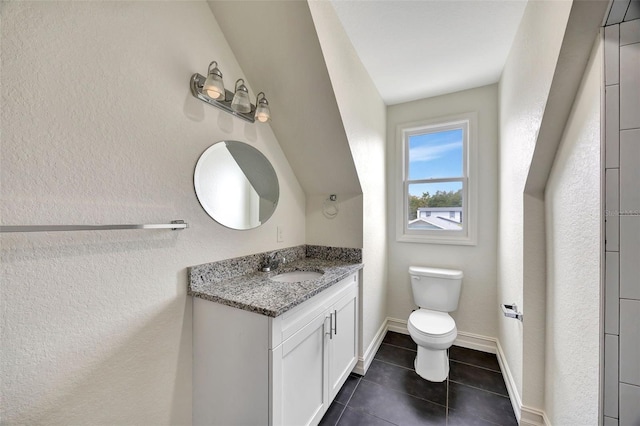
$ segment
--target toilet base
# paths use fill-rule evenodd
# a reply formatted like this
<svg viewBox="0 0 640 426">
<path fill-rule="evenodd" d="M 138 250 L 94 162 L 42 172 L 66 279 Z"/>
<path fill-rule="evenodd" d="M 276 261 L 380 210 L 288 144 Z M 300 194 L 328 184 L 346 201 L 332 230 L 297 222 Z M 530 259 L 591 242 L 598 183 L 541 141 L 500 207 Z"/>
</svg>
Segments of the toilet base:
<svg viewBox="0 0 640 426">
<path fill-rule="evenodd" d="M 447 377 L 449 373 L 449 366 L 448 349 L 439 349 L 435 350 L 426 348 L 418 345 L 417 355 L 414 362 L 414 367 L 417 374 L 428 381 L 437 382 L 443 382 Z"/>
</svg>

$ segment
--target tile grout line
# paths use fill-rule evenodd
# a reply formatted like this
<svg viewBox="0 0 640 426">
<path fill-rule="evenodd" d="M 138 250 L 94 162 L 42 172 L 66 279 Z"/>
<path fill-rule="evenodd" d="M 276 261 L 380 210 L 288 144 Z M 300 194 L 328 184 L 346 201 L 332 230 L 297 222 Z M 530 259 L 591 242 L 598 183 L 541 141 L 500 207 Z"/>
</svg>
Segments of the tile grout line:
<svg viewBox="0 0 640 426">
<path fill-rule="evenodd" d="M 447 373 L 446 393 L 446 398 L 445 405 L 446 403 L 445 422 L 445 426 L 448 426 L 449 418 L 449 402 L 450 376 L 450 371 L 448 375 Z M 447 356 L 448 358 L 449 349 L 447 349 Z"/>
<path fill-rule="evenodd" d="M 342 417 L 348 406 L 348 405 L 356 391 L 356 390 L 360 384 L 360 382 L 364 376 L 361 376 L 358 380 L 358 381 L 351 394 L 344 405 L 344 407 L 340 415 L 336 421 L 335 426 L 339 425 L 340 420 Z"/>
<path fill-rule="evenodd" d="M 417 353 L 417 349 L 407 348 L 407 347 L 395 345 L 396 344 L 387 343 L 383 341 L 382 344 L 390 346 L 397 348 L 398 348 L 410 351 L 415 352 Z"/>
<path fill-rule="evenodd" d="M 500 423 L 496 423 L 495 421 L 489 420 L 483 417 L 478 416 L 476 417 L 482 420 L 482 421 L 495 426 L 504 426 L 504 425 Z M 458 412 L 460 412 L 460 410 L 455 410 Z"/>
<path fill-rule="evenodd" d="M 337 426 L 344 413 L 348 407 L 348 405 L 356 391 L 361 382 L 364 378 L 364 376 L 361 376 L 358 380 L 358 382 L 354 388 L 354 389 L 347 401 L 344 408 L 341 413 L 336 422 L 336 426 Z M 397 424 L 392 422 L 388 420 L 377 416 L 364 410 L 361 410 L 362 412 L 366 414 L 384 421 L 387 423 L 392 424 L 390 425 L 398 426 Z M 368 380 L 366 380 L 372 383 L 376 383 Z M 352 408 L 358 410 L 357 408 Z"/>
<path fill-rule="evenodd" d="M 473 364 L 466 362 L 454 359 L 450 359 L 451 362 L 455 362 L 461 364 L 481 369 L 499 374 L 502 374 L 500 370 L 497 370 L 490 368 Z"/>
<path fill-rule="evenodd" d="M 381 362 L 398 367 L 408 370 L 412 371 L 416 371 L 415 370 L 414 368 L 410 368 L 403 365 L 398 364 L 391 361 L 385 360 L 380 358 L 376 358 L 374 357 L 373 361 L 377 361 Z M 478 368 L 483 370 L 498 374 L 502 374 L 502 372 L 487 368 L 455 360 L 450 360 L 450 361 L 465 365 L 472 367 Z"/>
<path fill-rule="evenodd" d="M 466 365 L 479 368 L 497 373 L 502 374 L 501 370 L 493 368 L 471 363 L 456 359 L 450 357 L 450 361 L 451 361 Z M 392 347 L 406 350 L 417 353 L 417 350 L 416 350 L 402 346 L 395 345 L 390 343 L 387 343 L 383 341 L 382 344 L 387 345 Z M 374 357 L 374 359 L 379 359 Z M 396 365 L 396 364 L 390 363 Z M 403 367 L 406 368 L 408 367 Z"/>
<path fill-rule="evenodd" d="M 361 379 L 364 380 L 374 385 L 379 386 L 385 389 L 387 389 L 393 392 L 405 395 L 410 397 L 413 398 L 433 404 L 446 409 L 446 405 L 443 405 L 437 402 L 427 399 L 423 397 L 412 394 L 396 389 L 392 387 L 388 387 L 386 386 L 371 380 L 365 379 Z"/>
<path fill-rule="evenodd" d="M 341 412 L 336 421 L 334 424 L 334 426 L 338 426 L 339 423 L 347 407 L 347 405 L 344 405 L 343 410 L 342 408 Z"/>
<path fill-rule="evenodd" d="M 451 381 L 454 383 L 458 385 L 465 386 L 472 389 L 488 393 L 494 395 L 509 399 L 509 396 L 488 390 L 477 387 L 463 383 L 455 381 Z"/>
<path fill-rule="evenodd" d="M 383 360 L 378 358 L 374 358 L 374 361 L 378 361 L 381 362 L 398 367 L 402 368 L 403 369 L 411 371 L 416 371 L 412 368 L 409 368 L 405 366 L 388 361 Z M 363 377 L 364 379 L 364 376 Z"/>
<path fill-rule="evenodd" d="M 509 396 L 474 386 L 464 383 L 456 381 L 451 380 L 455 384 L 463 386 L 476 390 L 505 398 L 509 398 Z M 415 370 L 402 365 L 396 364 L 392 362 L 387 361 L 376 358 L 374 360 L 407 370 L 411 371 L 415 371 Z M 402 391 L 396 390 L 392 388 L 392 390 L 432 403 L 437 405 L 442 406 L 436 402 L 413 395 Z M 448 410 L 449 382 L 450 381 L 449 376 L 447 376 L 447 396 L 445 408 Z M 367 379 L 363 375 L 360 380 L 365 380 L 371 383 L 381 386 L 383 386 L 378 383 Z M 493 370 L 483 369 L 489 371 L 494 372 Z M 465 364 L 472 366 L 471 364 Z"/>
</svg>

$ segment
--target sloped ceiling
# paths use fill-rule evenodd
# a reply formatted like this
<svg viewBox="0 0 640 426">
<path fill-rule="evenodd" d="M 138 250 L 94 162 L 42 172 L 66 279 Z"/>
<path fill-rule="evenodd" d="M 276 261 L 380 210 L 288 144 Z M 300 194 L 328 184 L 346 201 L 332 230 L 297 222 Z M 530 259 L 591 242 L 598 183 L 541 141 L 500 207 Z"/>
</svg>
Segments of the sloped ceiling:
<svg viewBox="0 0 640 426">
<path fill-rule="evenodd" d="M 440 95 L 496 83 L 499 79 L 524 12 L 528 0 L 432 0 L 424 1 L 382 0 L 374 1 L 330 0 L 347 34 L 385 103 L 391 105 Z"/>
<path fill-rule="evenodd" d="M 208 3 L 243 71 L 253 97 L 259 91 L 264 91 L 269 101 L 272 114 L 271 126 L 294 172 L 307 195 L 342 193 L 356 194 L 362 193 L 356 170 L 311 15 L 306 1 L 212 1 Z M 231 91 L 234 82 L 229 80 L 240 76 L 225 76 L 225 84 Z"/>
</svg>

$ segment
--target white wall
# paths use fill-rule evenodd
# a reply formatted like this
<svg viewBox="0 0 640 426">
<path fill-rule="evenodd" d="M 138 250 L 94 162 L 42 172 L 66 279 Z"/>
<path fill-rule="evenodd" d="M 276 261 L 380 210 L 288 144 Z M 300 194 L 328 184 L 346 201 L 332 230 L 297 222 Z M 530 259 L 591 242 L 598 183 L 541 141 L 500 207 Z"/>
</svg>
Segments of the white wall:
<svg viewBox="0 0 640 426">
<path fill-rule="evenodd" d="M 598 424 L 600 345 L 600 216 L 601 212 L 600 195 L 600 108 L 602 48 L 598 40 L 578 94 L 548 181 L 545 194 L 547 263 L 545 392 L 545 411 L 551 424 L 558 425 L 580 424 Z"/>
<path fill-rule="evenodd" d="M 331 194 L 321 195 L 306 195 L 306 238 L 307 244 L 340 247 L 363 248 L 363 194 L 334 194 L 338 197 L 334 203 L 328 199 Z M 336 211 L 334 205 L 337 209 L 337 214 L 332 218 L 331 214 Z M 325 209 L 329 216 L 324 214 Z"/>
<path fill-rule="evenodd" d="M 325 60 L 342 120 L 362 189 L 362 242 L 364 264 L 362 285 L 361 350 L 366 351 L 370 348 L 378 331 L 385 321 L 386 314 L 387 244 L 386 238 L 387 218 L 386 211 L 385 142 L 386 108 L 344 31 L 330 2 L 320 2 L 310 1 L 309 5 Z M 319 229 L 327 229 L 328 224 Z"/>
<path fill-rule="evenodd" d="M 517 302 L 518 306 L 524 306 L 523 288 L 524 266 L 528 256 L 524 251 L 524 190 L 552 80 L 571 5 L 570 1 L 534 1 L 528 3 L 502 75 L 499 85 L 499 103 L 500 107 L 499 192 L 498 281 L 497 303 Z M 497 311 L 499 332 L 498 338 L 504 353 L 519 396 L 523 394 L 523 344 L 524 330 L 521 322 L 505 318 Z M 525 311 L 525 315 L 535 318 L 544 317 L 544 312 Z M 531 368 L 535 375 L 542 378 L 542 370 L 537 366 Z M 532 213 L 542 215 L 545 210 L 541 205 Z M 537 230 L 539 235 L 544 235 L 544 226 Z M 534 401 L 534 406 L 542 406 L 541 401 Z M 531 200 L 527 200 L 529 204 L 539 205 Z M 528 228 L 528 232 L 536 231 Z"/>
<path fill-rule="evenodd" d="M 307 195 L 350 194 L 361 193 L 361 187 L 326 63 L 318 38 L 309 5 L 304 0 L 234 1 L 208 0 L 209 6 L 218 20 L 223 32 L 243 70 L 255 88 L 265 92 L 269 100 L 273 118 L 270 124 L 300 183 Z"/>
<path fill-rule="evenodd" d="M 498 91 L 497 84 L 465 91 L 388 107 L 387 124 L 387 161 L 389 232 L 389 280 L 387 308 L 390 317 L 406 321 L 414 307 L 408 272 L 409 265 L 419 265 L 459 269 L 465 272 L 459 308 L 453 315 L 459 331 L 489 337 L 497 337 L 497 323 L 495 313 L 497 309 L 496 280 L 497 211 L 498 203 L 497 183 L 498 157 Z M 399 124 L 474 111 L 478 112 L 478 244 L 474 246 L 442 245 L 397 242 L 395 233 L 396 207 L 396 176 L 402 160 L 396 157 L 396 129 Z"/>
<path fill-rule="evenodd" d="M 186 294 L 187 266 L 305 243 L 305 197 L 268 125 L 248 124 L 191 97 L 188 84 L 192 72 L 205 73 L 209 62 L 216 59 L 229 81 L 243 74 L 205 2 L 2 2 L 2 82 L 1 212 L 2 224 L 154 223 L 184 218 L 191 226 L 185 231 L 118 231 L 1 235 L 2 364 L 0 378 L 2 422 L 13 424 L 191 424 L 191 300 Z M 211 144 L 222 139 L 246 140 L 261 150 L 273 163 L 281 183 L 281 199 L 273 218 L 263 227 L 249 231 L 233 231 L 216 224 L 199 206 L 191 181 L 198 156 Z M 276 243 L 276 225 L 287 224 L 285 243 Z"/>
</svg>

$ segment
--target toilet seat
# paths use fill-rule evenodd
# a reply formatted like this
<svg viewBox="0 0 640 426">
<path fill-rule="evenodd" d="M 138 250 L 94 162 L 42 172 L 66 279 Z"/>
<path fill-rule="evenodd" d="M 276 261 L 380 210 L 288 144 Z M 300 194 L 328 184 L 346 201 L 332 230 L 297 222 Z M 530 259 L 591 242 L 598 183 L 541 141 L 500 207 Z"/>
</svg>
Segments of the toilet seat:
<svg viewBox="0 0 640 426">
<path fill-rule="evenodd" d="M 423 337 L 432 339 L 437 338 L 446 338 L 453 334 L 457 335 L 457 331 L 455 323 L 452 317 L 448 315 L 448 313 L 424 309 L 420 309 L 413 312 L 410 316 L 408 322 L 408 326 L 412 329 L 411 331 Z"/>
</svg>

